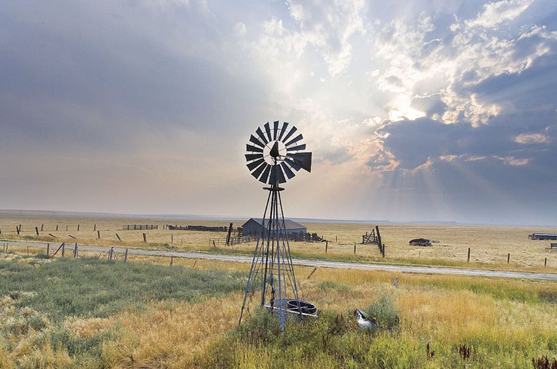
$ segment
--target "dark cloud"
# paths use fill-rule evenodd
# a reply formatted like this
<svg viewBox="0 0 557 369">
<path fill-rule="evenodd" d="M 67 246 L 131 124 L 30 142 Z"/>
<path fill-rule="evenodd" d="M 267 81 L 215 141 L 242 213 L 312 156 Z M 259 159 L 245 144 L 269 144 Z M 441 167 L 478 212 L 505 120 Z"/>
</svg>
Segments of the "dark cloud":
<svg viewBox="0 0 557 369">
<path fill-rule="evenodd" d="M 454 216 L 458 220 L 475 219 L 482 222 L 503 223 L 544 223 L 557 222 L 557 214 L 553 205 L 557 200 L 557 173 L 554 169 L 557 157 L 557 104 L 554 97 L 557 93 L 557 58 L 552 54 L 539 58 L 532 67 L 519 74 L 505 74 L 488 78 L 472 89 L 481 102 L 488 101 L 504 107 L 499 115 L 488 120 L 487 124 L 474 127 L 465 120 L 450 125 L 428 118 L 422 118 L 411 121 L 388 122 L 377 131 L 383 138 L 384 150 L 389 152 L 399 164 L 395 171 L 385 172 L 384 182 L 389 183 L 391 188 L 397 188 L 397 183 L 407 189 L 409 184 L 424 196 L 413 196 L 414 205 L 408 207 L 425 206 L 431 201 L 431 183 L 435 183 L 435 190 L 446 196 L 442 200 L 447 208 L 458 209 Z M 384 155 L 379 154 L 369 159 L 368 165 L 379 170 L 384 164 Z M 520 141 L 515 138 L 520 135 L 533 138 Z"/>
<path fill-rule="evenodd" d="M 161 130 L 191 129 L 235 134 L 231 122 L 243 123 L 247 113 L 260 113 L 266 99 L 266 91 L 253 75 L 247 74 L 240 77 L 231 73 L 222 59 L 225 51 L 220 51 L 219 28 L 195 6 L 188 8 L 175 5 L 153 12 L 140 3 L 128 7 L 124 5 L 110 7 L 105 4 L 53 1 L 47 7 L 39 4 L 34 15 L 30 17 L 22 3 L 13 2 L 8 5 L 11 17 L 5 17 L 0 24 L 0 43 L 2 50 L 0 62 L 0 129 L 7 133 L 1 141 L 17 137 L 20 144 L 25 137 L 31 142 L 46 141 L 51 145 L 88 144 L 105 147 L 112 147 L 132 142 L 135 132 L 144 133 L 154 129 Z M 188 21 L 173 25 L 165 22 L 177 21 L 174 11 L 180 13 Z M 108 10 L 113 10 L 113 14 L 104 14 Z M 206 17 L 205 24 L 198 19 Z"/>
</svg>

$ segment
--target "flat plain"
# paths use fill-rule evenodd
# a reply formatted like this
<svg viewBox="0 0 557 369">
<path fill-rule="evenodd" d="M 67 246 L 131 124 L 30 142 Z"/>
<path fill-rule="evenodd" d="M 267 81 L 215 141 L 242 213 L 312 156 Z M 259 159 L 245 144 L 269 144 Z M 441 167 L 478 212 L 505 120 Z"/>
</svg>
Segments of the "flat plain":
<svg viewBox="0 0 557 369">
<path fill-rule="evenodd" d="M 377 224 L 313 222 L 302 222 L 310 233 L 316 233 L 328 241 L 327 245 L 323 242 L 289 242 L 293 255 L 298 257 L 336 259 L 363 262 L 379 262 L 426 265 L 441 265 L 462 267 L 555 272 L 557 267 L 557 252 L 548 251 L 551 241 L 535 241 L 528 239 L 528 235 L 535 232 L 557 232 L 555 228 L 537 227 L 450 225 L 379 224 L 382 240 L 386 247 L 386 257 L 382 258 L 376 245 L 361 245 L 363 235 L 373 230 Z M 137 247 L 204 252 L 250 254 L 254 247 L 254 242 L 225 246 L 226 232 L 185 231 L 173 231 L 162 228 L 166 224 L 183 225 L 227 226 L 232 222 L 235 228 L 241 226 L 246 220 L 187 220 L 131 218 L 86 218 L 16 217 L 0 217 L 1 239 L 12 240 L 21 239 L 57 243 L 61 242 L 94 245 Z M 431 247 L 409 246 L 408 241 L 414 238 L 425 238 L 435 241 Z M 148 225 L 158 225 L 157 230 L 124 230 L 124 225 Z M 19 236 L 15 228 L 21 224 L 21 231 Z M 470 248 L 470 263 L 467 255 Z M 147 243 L 142 239 L 145 233 Z M 40 232 L 36 235 L 35 226 Z"/>
<path fill-rule="evenodd" d="M 280 335 L 274 317 L 258 307 L 255 295 L 249 299 L 247 319 L 238 327 L 239 310 L 249 265 L 222 261 L 175 259 L 171 267 L 168 258 L 132 255 L 127 262 L 107 260 L 107 254 L 80 253 L 80 258 L 46 258 L 42 248 L 14 248 L 0 254 L 0 368 L 471 368 L 543 368 L 557 362 L 557 286 L 556 282 L 438 275 L 428 275 L 302 267 L 294 267 L 302 297 L 319 307 L 319 319 L 290 320 L 284 333 Z M 441 265 L 476 268 L 557 271 L 557 258 L 546 249 L 550 242 L 528 240 L 527 235 L 533 232 L 549 232 L 547 228 L 379 224 L 387 255 L 382 258 L 376 245 L 360 245 L 362 234 L 370 231 L 375 224 L 306 223 L 308 230 L 329 240 L 327 253 L 324 243 L 291 242 L 294 256 L 369 262 Z M 171 231 L 162 228 L 163 224 L 228 225 L 228 221 L 202 220 L 175 221 L 135 219 L 24 217 L 0 218 L 1 239 L 50 242 L 58 246 L 61 242 L 221 253 L 250 254 L 255 243 L 230 246 L 211 241 L 226 238 L 225 232 Z M 395 321 L 396 325 L 370 332 L 357 326 L 353 309 L 366 310 L 377 316 L 378 321 Z M 408 240 L 417 236 L 439 241 L 431 247 L 409 247 Z M 124 231 L 123 225 L 156 224 L 158 230 Z M 471 262 L 467 262 L 467 249 L 471 247 Z M 15 227 L 20 225 L 22 230 L 18 236 Z M 236 227 L 243 222 L 231 219 Z"/>
</svg>

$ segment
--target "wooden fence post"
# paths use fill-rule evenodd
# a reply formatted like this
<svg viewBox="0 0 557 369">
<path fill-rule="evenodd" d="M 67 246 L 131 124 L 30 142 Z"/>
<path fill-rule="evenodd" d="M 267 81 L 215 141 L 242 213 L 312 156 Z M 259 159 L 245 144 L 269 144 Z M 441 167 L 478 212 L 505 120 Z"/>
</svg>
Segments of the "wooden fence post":
<svg viewBox="0 0 557 369">
<path fill-rule="evenodd" d="M 377 238 L 377 244 L 381 253 L 383 258 L 385 257 L 385 251 L 384 246 L 381 239 L 379 228 L 377 225 L 375 228 L 376 230 Z"/>
<path fill-rule="evenodd" d="M 170 267 L 172 267 L 173 266 L 174 256 L 171 256 L 170 263 Z"/>
<path fill-rule="evenodd" d="M 100 229 L 98 232 L 97 230 L 98 239 L 101 239 Z"/>
<path fill-rule="evenodd" d="M 47 247 L 46 252 L 47 257 L 51 256 L 49 255 L 50 251 L 50 243 L 47 243 Z"/>
<path fill-rule="evenodd" d="M 547 267 L 547 258 L 545 258 L 544 267 Z"/>
<path fill-rule="evenodd" d="M 79 244 L 75 243 L 74 248 L 74 258 L 78 258 L 78 245 Z"/>
<path fill-rule="evenodd" d="M 16 226 L 16 231 L 19 236 L 20 232 L 19 226 Z"/>
<path fill-rule="evenodd" d="M 63 243 L 62 246 L 62 254 L 61 254 L 63 258 L 65 255 L 65 243 Z"/>
<path fill-rule="evenodd" d="M 471 250 L 471 248 L 468 248 L 467 262 L 470 262 Z"/>
<path fill-rule="evenodd" d="M 94 231 L 97 231 L 96 227 L 97 229 L 97 227 L 96 223 L 95 225 L 94 223 Z"/>
<path fill-rule="evenodd" d="M 41 233 L 43 231 L 44 225 L 45 224 L 41 224 Z"/>
<path fill-rule="evenodd" d="M 354 243 L 354 254 L 356 254 L 356 243 Z"/>
<path fill-rule="evenodd" d="M 77 231 L 80 231 L 80 224 L 78 224 L 77 227 Z"/>
<path fill-rule="evenodd" d="M 310 274 L 308 275 L 307 279 L 311 279 L 309 278 L 315 273 L 318 268 L 319 267 L 314 267 L 314 268 Z"/>
<path fill-rule="evenodd" d="M 508 265 L 510 262 L 510 253 L 508 253 L 507 260 Z"/>
<path fill-rule="evenodd" d="M 147 237 L 146 233 L 143 233 L 143 237 L 144 243 L 147 243 Z"/>
<path fill-rule="evenodd" d="M 56 230 L 57 232 L 59 228 L 58 227 L 60 226 L 56 225 Z"/>
<path fill-rule="evenodd" d="M 174 241 L 174 238 L 172 233 L 171 238 L 171 242 L 173 245 Z"/>
<path fill-rule="evenodd" d="M 127 247 L 124 255 L 124 262 L 127 262 L 128 253 L 128 249 Z"/>
<path fill-rule="evenodd" d="M 113 248 L 112 246 L 109 252 L 109 260 L 112 260 L 113 254 Z"/>
<path fill-rule="evenodd" d="M 117 232 L 116 235 L 116 236 L 121 243 L 122 241 L 119 235 L 118 234 Z"/>
<path fill-rule="evenodd" d="M 328 251 L 328 241 L 326 241 L 325 253 L 329 252 Z"/>
<path fill-rule="evenodd" d="M 39 236 L 39 232 L 38 227 L 35 227 L 36 235 Z"/>
<path fill-rule="evenodd" d="M 66 231 L 68 231 L 69 227 L 70 226 L 66 225 Z"/>
</svg>

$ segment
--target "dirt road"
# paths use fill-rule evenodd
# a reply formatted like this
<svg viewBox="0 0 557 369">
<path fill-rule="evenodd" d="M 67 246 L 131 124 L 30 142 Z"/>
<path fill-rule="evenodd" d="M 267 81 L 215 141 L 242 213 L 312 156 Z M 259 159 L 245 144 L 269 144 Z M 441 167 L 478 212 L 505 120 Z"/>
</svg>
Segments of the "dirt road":
<svg viewBox="0 0 557 369">
<path fill-rule="evenodd" d="M 405 273 L 438 274 L 470 276 L 525 279 L 557 281 L 557 274 L 551 274 L 505 271 L 480 270 L 476 269 L 462 269 L 441 267 L 413 266 L 381 264 L 371 264 L 329 261 L 297 259 L 293 259 L 293 265 L 327 268 L 347 269 L 384 271 Z M 242 256 L 210 254 L 191 252 L 179 252 L 160 250 L 149 250 L 133 248 L 129 248 L 128 254 L 150 256 L 175 257 L 182 258 L 215 260 L 246 263 L 251 263 L 253 257 L 247 256 Z M 10 248 L 13 247 L 42 247 L 46 248 L 46 243 L 11 241 L 0 241 L 0 245 L 8 244 Z M 102 246 L 79 245 L 79 250 L 87 252 L 109 252 L 110 247 Z M 125 248 L 113 247 L 117 254 L 124 255 Z M 73 251 L 73 245 L 68 244 L 65 249 Z M 54 252 L 55 247 L 51 245 L 51 252 Z"/>
</svg>

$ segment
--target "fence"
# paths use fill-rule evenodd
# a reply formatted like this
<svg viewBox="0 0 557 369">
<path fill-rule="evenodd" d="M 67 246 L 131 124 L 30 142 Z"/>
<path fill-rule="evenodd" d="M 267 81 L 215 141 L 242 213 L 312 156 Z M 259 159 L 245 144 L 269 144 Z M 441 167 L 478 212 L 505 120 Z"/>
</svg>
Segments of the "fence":
<svg viewBox="0 0 557 369">
<path fill-rule="evenodd" d="M 123 228 L 123 230 L 156 230 L 158 229 L 158 225 L 124 225 Z"/>
<path fill-rule="evenodd" d="M 257 237 L 253 236 L 239 236 L 237 237 L 231 237 L 228 246 L 230 246 L 257 241 Z M 214 246 L 227 245 L 227 239 L 225 238 L 210 238 L 209 240 L 209 244 Z"/>
</svg>

